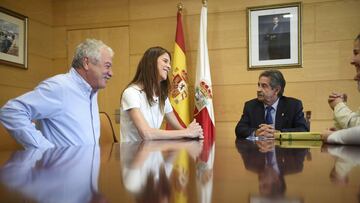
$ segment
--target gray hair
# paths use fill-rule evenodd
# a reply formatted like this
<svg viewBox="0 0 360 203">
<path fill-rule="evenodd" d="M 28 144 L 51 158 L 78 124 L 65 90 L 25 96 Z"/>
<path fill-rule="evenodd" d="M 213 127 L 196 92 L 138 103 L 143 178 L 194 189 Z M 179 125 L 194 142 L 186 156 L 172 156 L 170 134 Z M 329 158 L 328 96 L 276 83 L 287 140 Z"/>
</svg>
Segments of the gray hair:
<svg viewBox="0 0 360 203">
<path fill-rule="evenodd" d="M 264 71 L 260 74 L 259 78 L 262 77 L 266 77 L 270 78 L 270 85 L 273 89 L 277 87 L 280 87 L 280 92 L 279 90 L 278 97 L 284 96 L 283 95 L 286 83 L 285 79 L 284 78 L 282 73 L 278 70 L 272 69 L 273 70 L 268 70 Z"/>
<path fill-rule="evenodd" d="M 101 41 L 102 40 L 90 39 L 86 39 L 86 40 L 78 45 L 75 52 L 72 62 L 72 67 L 75 68 L 79 68 L 83 67 L 83 58 L 88 57 L 91 63 L 93 64 L 97 64 L 100 60 L 101 54 L 100 50 L 103 48 L 107 48 L 113 57 L 114 53 L 112 49 Z"/>
<path fill-rule="evenodd" d="M 360 32 L 355 39 L 355 41 L 358 40 L 360 40 Z"/>
</svg>

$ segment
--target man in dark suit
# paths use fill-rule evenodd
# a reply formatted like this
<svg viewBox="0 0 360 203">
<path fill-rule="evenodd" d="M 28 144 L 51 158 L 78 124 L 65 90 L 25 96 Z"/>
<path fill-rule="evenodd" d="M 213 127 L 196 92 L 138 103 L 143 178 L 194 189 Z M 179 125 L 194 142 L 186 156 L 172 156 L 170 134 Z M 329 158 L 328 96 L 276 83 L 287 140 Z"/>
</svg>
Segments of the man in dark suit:
<svg viewBox="0 0 360 203">
<path fill-rule="evenodd" d="M 297 99 L 283 96 L 283 94 L 286 82 L 281 72 L 277 70 L 268 70 L 261 73 L 259 77 L 257 93 L 257 98 L 246 102 L 244 107 L 243 114 L 235 129 L 236 136 L 239 138 L 246 138 L 249 136 L 260 136 L 268 138 L 273 138 L 276 131 L 286 132 L 309 131 L 309 127 L 306 123 L 304 116 L 302 102 Z"/>
<path fill-rule="evenodd" d="M 274 15 L 272 19 L 272 24 L 269 28 L 268 32 L 265 36 L 265 40 L 268 41 L 268 51 L 269 59 L 289 59 L 290 57 L 290 30 L 288 25 L 287 27 L 285 22 L 280 22 L 281 16 L 282 15 Z M 289 24 L 289 22 L 286 23 Z"/>
</svg>

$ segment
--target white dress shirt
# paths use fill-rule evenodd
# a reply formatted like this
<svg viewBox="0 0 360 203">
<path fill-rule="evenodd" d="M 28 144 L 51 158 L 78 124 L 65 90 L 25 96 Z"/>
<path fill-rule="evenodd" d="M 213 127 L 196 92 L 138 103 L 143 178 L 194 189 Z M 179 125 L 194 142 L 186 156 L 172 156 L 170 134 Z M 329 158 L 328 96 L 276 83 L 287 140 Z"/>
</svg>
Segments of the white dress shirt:
<svg viewBox="0 0 360 203">
<path fill-rule="evenodd" d="M 121 142 L 140 141 L 142 140 L 141 136 L 140 136 L 136 127 L 129 115 L 128 110 L 135 108 L 139 109 L 147 123 L 151 128 L 155 128 L 159 129 L 163 121 L 164 115 L 173 111 L 168 97 L 165 101 L 164 112 L 161 112 L 160 107 L 159 101 L 158 97 L 154 97 L 155 102 L 156 103 L 150 106 L 147 100 L 146 94 L 138 85 L 132 85 L 126 89 L 123 93 L 121 103 L 120 122 L 120 126 Z"/>
<path fill-rule="evenodd" d="M 9 131 L 17 141 L 26 148 L 34 147 L 43 148 L 57 146 L 63 146 L 93 144 L 98 143 L 100 134 L 100 130 L 99 113 L 97 99 L 97 92 L 94 92 L 91 87 L 77 72 L 73 67 L 67 74 L 61 74 L 50 78 L 42 82 L 33 90 L 17 98 L 8 101 L 0 110 L 0 121 Z M 38 130 L 32 122 L 35 121 L 38 125 Z"/>
</svg>

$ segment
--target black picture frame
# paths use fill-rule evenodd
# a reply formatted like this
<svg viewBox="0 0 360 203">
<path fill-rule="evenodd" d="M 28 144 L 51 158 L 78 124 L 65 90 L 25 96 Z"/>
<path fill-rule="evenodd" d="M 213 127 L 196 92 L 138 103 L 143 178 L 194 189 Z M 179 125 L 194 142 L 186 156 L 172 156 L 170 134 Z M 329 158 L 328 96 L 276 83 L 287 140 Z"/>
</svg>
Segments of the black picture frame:
<svg viewBox="0 0 360 203">
<path fill-rule="evenodd" d="M 10 65 L 27 69 L 28 66 L 27 61 L 27 36 L 28 18 L 23 15 L 10 10 L 0 6 L 0 63 Z"/>
<path fill-rule="evenodd" d="M 301 26 L 301 9 L 302 5 L 300 1 L 294 3 L 282 4 L 247 8 L 248 26 L 248 65 L 249 69 L 283 67 L 302 67 L 302 39 L 301 35 L 302 31 Z"/>
</svg>

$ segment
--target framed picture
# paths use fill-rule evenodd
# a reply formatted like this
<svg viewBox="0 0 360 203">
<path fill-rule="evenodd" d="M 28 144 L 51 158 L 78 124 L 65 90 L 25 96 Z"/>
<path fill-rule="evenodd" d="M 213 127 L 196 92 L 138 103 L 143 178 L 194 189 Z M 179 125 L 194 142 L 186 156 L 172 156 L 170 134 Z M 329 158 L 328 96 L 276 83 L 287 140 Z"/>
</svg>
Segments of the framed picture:
<svg viewBox="0 0 360 203">
<path fill-rule="evenodd" d="M 301 16 L 301 3 L 292 3 L 290 4 L 273 5 L 264 7 L 253 7 L 247 8 L 248 24 L 248 56 L 249 68 L 286 67 L 301 67 L 302 63 Z"/>
<path fill-rule="evenodd" d="M 0 6 L 0 62 L 3 63 L 20 67 L 27 68 L 27 17 L 9 10 Z"/>
</svg>

